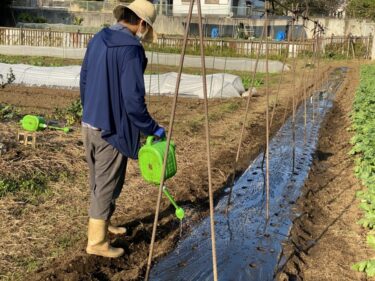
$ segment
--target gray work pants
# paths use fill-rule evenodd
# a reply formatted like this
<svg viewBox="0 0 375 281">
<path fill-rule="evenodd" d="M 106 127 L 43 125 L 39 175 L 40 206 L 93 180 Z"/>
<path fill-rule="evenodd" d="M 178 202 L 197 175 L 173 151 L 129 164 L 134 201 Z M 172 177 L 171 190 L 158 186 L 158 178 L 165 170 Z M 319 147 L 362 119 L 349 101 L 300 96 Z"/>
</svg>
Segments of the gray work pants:
<svg viewBox="0 0 375 281">
<path fill-rule="evenodd" d="M 124 182 L 127 163 L 127 157 L 123 156 L 118 150 L 101 138 L 101 131 L 85 127 L 82 127 L 83 139 L 86 153 L 86 157 L 89 168 L 89 180 L 91 192 L 91 200 L 89 210 L 89 217 L 96 219 L 109 220 L 115 209 L 115 201 L 120 195 Z"/>
</svg>

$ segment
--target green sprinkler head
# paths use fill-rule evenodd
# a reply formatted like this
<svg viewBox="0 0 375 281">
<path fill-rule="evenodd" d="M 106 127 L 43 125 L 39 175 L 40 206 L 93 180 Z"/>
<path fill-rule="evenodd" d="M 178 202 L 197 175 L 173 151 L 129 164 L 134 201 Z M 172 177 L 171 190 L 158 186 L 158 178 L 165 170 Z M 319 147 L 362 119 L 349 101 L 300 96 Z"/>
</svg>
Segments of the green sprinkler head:
<svg viewBox="0 0 375 281">
<path fill-rule="evenodd" d="M 184 218 L 185 214 L 183 209 L 177 205 L 177 204 L 174 199 L 165 186 L 163 186 L 163 192 L 169 200 L 171 203 L 175 208 L 175 214 L 178 219 L 181 220 Z"/>
<path fill-rule="evenodd" d="M 179 208 L 176 208 L 175 214 L 176 216 L 179 220 L 183 220 L 185 215 L 184 211 L 181 207 L 177 207 Z"/>
</svg>

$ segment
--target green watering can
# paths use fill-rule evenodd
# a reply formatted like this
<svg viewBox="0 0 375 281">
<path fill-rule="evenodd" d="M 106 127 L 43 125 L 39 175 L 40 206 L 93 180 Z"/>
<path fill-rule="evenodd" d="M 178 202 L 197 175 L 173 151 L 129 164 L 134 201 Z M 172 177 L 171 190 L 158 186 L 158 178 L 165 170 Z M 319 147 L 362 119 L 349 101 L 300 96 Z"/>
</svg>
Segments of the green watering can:
<svg viewBox="0 0 375 281">
<path fill-rule="evenodd" d="M 161 180 L 162 171 L 163 165 L 164 155 L 167 145 L 166 139 L 162 139 L 154 142 L 154 136 L 148 136 L 145 144 L 140 150 L 138 155 L 139 161 L 139 165 L 142 177 L 148 182 L 155 184 L 160 184 Z M 165 174 L 165 180 L 170 178 L 174 176 L 177 171 L 177 167 L 175 153 L 175 145 L 172 141 L 170 144 Z M 180 207 L 177 204 L 165 186 L 163 186 L 163 192 L 169 200 L 176 210 L 175 213 L 178 219 L 182 220 L 184 217 L 184 210 Z"/>
<path fill-rule="evenodd" d="M 64 128 L 48 125 L 47 125 L 45 120 L 43 117 L 32 115 L 25 115 L 20 122 L 22 127 L 25 131 L 34 132 L 43 130 L 47 128 L 64 131 L 66 133 L 70 132 L 70 128 L 66 127 L 62 127 Z"/>
</svg>

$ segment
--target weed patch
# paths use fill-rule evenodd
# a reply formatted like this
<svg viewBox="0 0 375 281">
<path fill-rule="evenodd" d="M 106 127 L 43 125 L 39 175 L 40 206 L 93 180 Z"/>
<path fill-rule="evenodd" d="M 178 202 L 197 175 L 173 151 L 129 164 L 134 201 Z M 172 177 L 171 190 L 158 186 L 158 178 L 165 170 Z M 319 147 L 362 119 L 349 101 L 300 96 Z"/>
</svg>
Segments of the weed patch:
<svg viewBox="0 0 375 281">
<path fill-rule="evenodd" d="M 0 182 L 0 198 L 10 193 L 15 193 L 20 191 L 28 193 L 32 195 L 39 195 L 46 192 L 49 180 L 56 180 L 57 176 L 47 176 L 43 174 L 39 173 L 29 175 L 25 175 L 20 178 L 7 178 L 2 175 Z"/>
<path fill-rule="evenodd" d="M 203 123 L 201 119 L 194 119 L 192 120 L 188 120 L 186 123 L 187 132 L 192 133 L 196 133 L 200 132 L 200 131 L 203 127 Z"/>
<path fill-rule="evenodd" d="M 81 122 L 82 116 L 82 107 L 81 102 L 78 98 L 77 100 L 71 103 L 68 107 L 64 109 L 60 109 L 56 108 L 54 114 L 53 113 L 53 118 L 62 120 L 61 119 L 65 120 L 66 126 L 70 126 L 78 123 Z"/>
<path fill-rule="evenodd" d="M 20 117 L 20 113 L 18 109 L 15 107 L 11 105 L 4 104 L 0 104 L 0 121 L 9 121 Z"/>
<path fill-rule="evenodd" d="M 236 111 L 240 108 L 241 102 L 239 101 L 231 101 L 233 102 L 226 103 L 220 106 L 220 111 L 223 113 L 231 113 Z"/>
<path fill-rule="evenodd" d="M 12 84 L 15 80 L 15 76 L 13 72 L 12 68 L 9 68 L 9 72 L 5 75 L 5 78 L 1 73 L 0 76 L 0 88 L 4 88 L 8 85 Z"/>
</svg>

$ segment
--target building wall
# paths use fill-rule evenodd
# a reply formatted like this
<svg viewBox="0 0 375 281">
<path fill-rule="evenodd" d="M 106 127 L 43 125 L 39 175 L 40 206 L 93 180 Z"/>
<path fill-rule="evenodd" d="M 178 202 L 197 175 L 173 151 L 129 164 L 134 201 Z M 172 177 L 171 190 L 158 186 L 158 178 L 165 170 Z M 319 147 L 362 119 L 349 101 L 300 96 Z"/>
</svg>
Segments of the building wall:
<svg viewBox="0 0 375 281">
<path fill-rule="evenodd" d="M 212 15 L 218 15 L 227 16 L 230 14 L 231 0 L 201 0 L 202 14 L 205 15 L 207 14 Z M 190 1 L 186 0 L 174 0 L 173 5 L 173 14 L 174 16 L 181 15 L 185 15 L 188 13 Z M 196 4 L 193 10 L 193 14 L 197 15 L 197 9 Z"/>
<path fill-rule="evenodd" d="M 83 26 L 92 26 L 99 27 L 104 25 L 113 23 L 114 19 L 112 13 L 108 12 L 70 12 L 62 10 L 34 9 L 14 9 L 16 19 L 18 13 L 25 12 L 35 15 L 45 17 L 49 23 L 61 23 L 70 24 L 74 21 L 74 17 L 80 17 L 84 19 L 82 23 Z M 358 20 L 352 19 L 348 20 L 327 18 L 318 18 L 316 20 L 326 27 L 325 36 L 346 36 L 350 34 L 357 36 L 367 36 L 370 34 L 375 35 L 375 23 L 362 20 Z M 217 26 L 224 36 L 231 36 L 235 31 L 236 26 L 241 22 L 254 28 L 256 35 L 264 24 L 264 19 L 239 19 L 215 16 L 216 17 L 205 17 L 203 21 L 206 31 L 205 33 L 209 36 L 212 28 Z M 173 35 L 171 34 L 182 35 L 184 32 L 184 24 L 186 20 L 186 16 L 175 16 L 171 17 L 163 16 L 158 16 L 155 25 L 155 30 L 159 33 Z M 283 30 L 288 25 L 288 19 L 276 19 L 270 21 L 271 31 Z M 224 5 L 228 10 L 229 5 L 224 3 L 232 0 L 214 0 L 219 2 L 219 4 L 203 4 L 202 8 L 214 10 L 212 5 L 224 9 Z M 306 22 L 305 32 L 308 38 L 312 38 L 314 26 L 313 22 Z M 193 17 L 192 22 L 192 34 L 195 34 L 197 30 L 197 17 Z M 296 24 L 300 27 L 304 24 L 300 21 Z M 183 7 L 188 9 L 188 4 Z M 174 0 L 178 2 L 183 0 Z"/>
<path fill-rule="evenodd" d="M 370 34 L 375 35 L 375 23 L 370 21 L 354 19 L 347 19 L 317 18 L 316 20 L 320 22 L 325 28 L 325 35 L 328 36 L 336 35 L 337 36 L 347 35 L 351 34 L 355 36 L 367 36 Z M 307 27 L 305 28 L 309 38 L 313 36 L 314 23 L 310 22 L 307 22 Z"/>
</svg>

